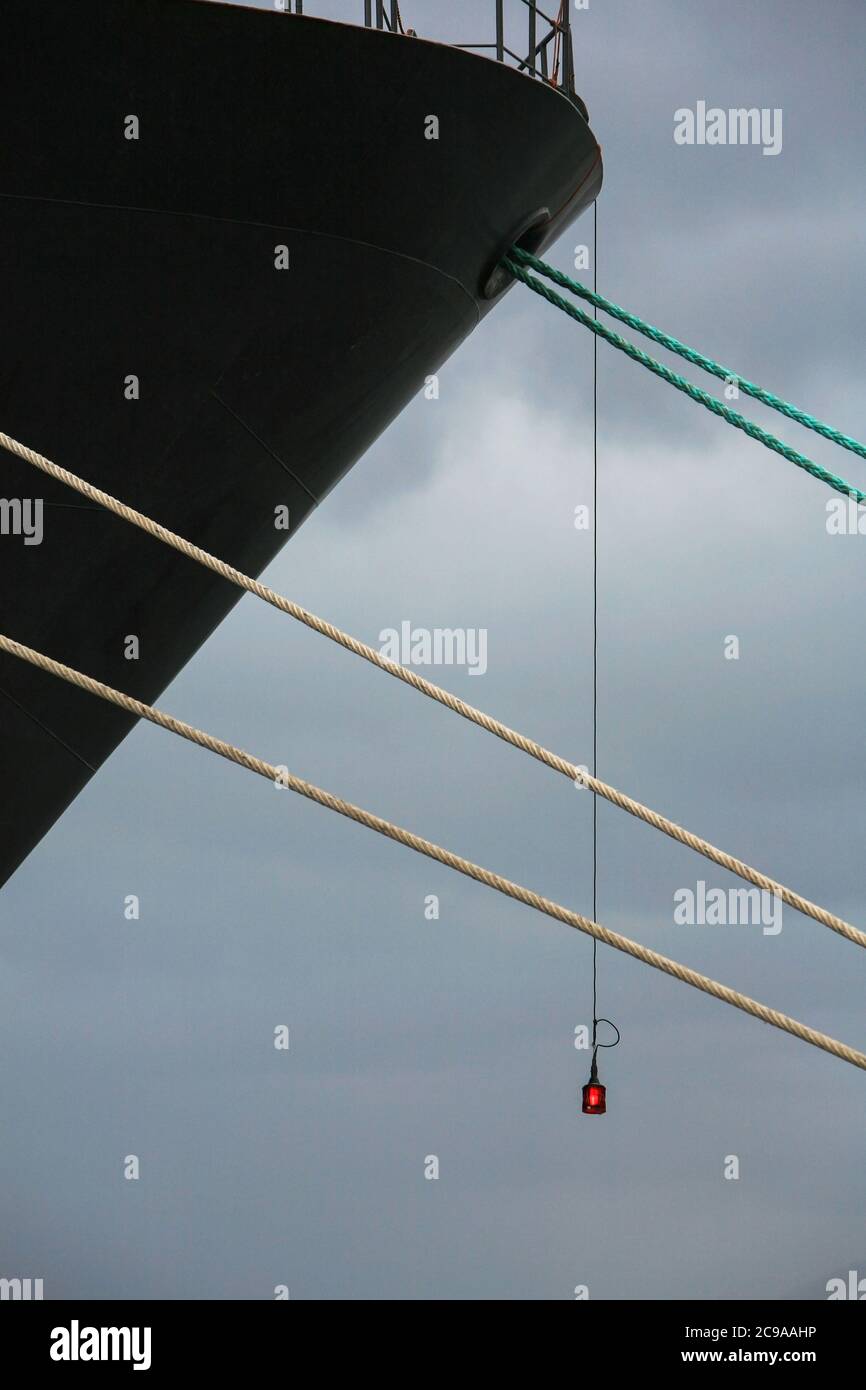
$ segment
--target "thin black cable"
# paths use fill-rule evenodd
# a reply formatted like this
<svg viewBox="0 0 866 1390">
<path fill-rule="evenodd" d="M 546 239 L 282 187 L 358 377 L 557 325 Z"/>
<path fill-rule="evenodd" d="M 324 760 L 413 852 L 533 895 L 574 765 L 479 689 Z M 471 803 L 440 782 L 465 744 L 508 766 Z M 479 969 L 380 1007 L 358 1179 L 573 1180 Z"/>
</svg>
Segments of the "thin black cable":
<svg viewBox="0 0 866 1390">
<path fill-rule="evenodd" d="M 598 776 L 598 531 L 598 335 L 594 335 L 593 350 L 593 489 L 592 500 L 593 522 L 593 643 L 592 675 L 593 695 L 593 749 L 592 754 L 593 776 Z M 611 1020 L 597 1017 L 597 939 L 593 937 L 593 1011 L 592 1064 L 594 1072 L 597 1049 L 614 1047 L 620 1042 L 620 1030 Z M 594 793 L 592 820 L 592 878 L 593 920 L 598 921 L 597 902 L 598 870 L 598 798 Z M 598 224 L 596 199 L 593 205 L 593 291 L 598 294 Z M 601 1043 L 597 1041 L 598 1023 L 605 1023 L 615 1031 L 616 1037 L 613 1042 Z M 598 309 L 593 306 L 594 318 L 598 318 Z"/>
<path fill-rule="evenodd" d="M 597 516 L 598 482 L 597 430 L 598 410 L 598 334 L 593 336 L 593 493 L 592 500 L 593 522 L 593 649 L 592 672 L 593 696 L 593 741 L 592 764 L 594 778 L 598 773 L 597 761 L 598 745 L 597 739 L 598 717 L 598 605 L 597 601 L 598 557 L 598 523 Z M 592 920 L 597 921 L 597 873 L 598 867 L 597 844 L 597 823 L 598 797 L 592 796 Z M 597 1025 L 597 940 L 593 937 L 593 1057 L 595 1057 Z M 597 200 L 593 204 L 593 289 L 597 294 L 598 278 L 598 226 Z M 594 315 L 597 319 L 598 310 L 594 305 Z"/>
<path fill-rule="evenodd" d="M 620 1041 L 621 1036 L 620 1031 L 617 1026 L 611 1020 L 604 1018 L 597 1018 L 596 1024 L 604 1023 L 611 1027 L 617 1035 L 613 1042 L 596 1044 L 596 1051 L 600 1048 L 611 1048 L 616 1046 Z"/>
</svg>

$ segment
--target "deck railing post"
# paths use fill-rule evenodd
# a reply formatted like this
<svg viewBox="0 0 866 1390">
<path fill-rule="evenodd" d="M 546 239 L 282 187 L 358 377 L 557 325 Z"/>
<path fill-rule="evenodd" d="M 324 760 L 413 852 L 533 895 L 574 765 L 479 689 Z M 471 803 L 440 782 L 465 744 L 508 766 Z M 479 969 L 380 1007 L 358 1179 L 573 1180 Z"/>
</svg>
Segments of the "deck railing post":
<svg viewBox="0 0 866 1390">
<path fill-rule="evenodd" d="M 536 76 L 537 20 L 538 11 L 536 7 L 535 0 L 532 0 L 528 14 L 529 40 L 529 52 L 531 63 L 531 71 L 533 76 Z"/>
<path fill-rule="evenodd" d="M 494 0 L 495 11 L 495 44 L 478 45 L 479 48 L 495 49 L 496 60 L 505 63 L 507 54 L 514 57 L 521 71 L 528 70 L 533 77 L 539 77 L 546 82 L 551 81 L 549 64 L 548 47 L 552 44 L 555 53 L 558 38 L 562 39 L 561 88 L 572 98 L 575 92 L 575 76 L 572 21 L 570 11 L 570 0 L 561 0 L 558 17 L 544 27 L 545 36 L 539 43 L 539 18 L 548 19 L 546 12 L 538 7 L 537 0 L 521 0 L 526 7 L 528 28 L 528 53 L 524 61 L 510 52 L 506 44 L 505 0 Z M 366 27 L 398 33 L 401 28 L 399 0 L 364 0 L 364 23 Z M 296 13 L 303 13 L 303 0 L 295 0 Z M 292 0 L 282 0 L 281 7 L 285 5 L 292 10 Z"/>
<path fill-rule="evenodd" d="M 563 33 L 563 83 L 566 93 L 570 96 L 574 95 L 575 84 L 574 77 L 574 66 L 570 4 L 565 2 L 563 9 L 562 29 Z"/>
</svg>

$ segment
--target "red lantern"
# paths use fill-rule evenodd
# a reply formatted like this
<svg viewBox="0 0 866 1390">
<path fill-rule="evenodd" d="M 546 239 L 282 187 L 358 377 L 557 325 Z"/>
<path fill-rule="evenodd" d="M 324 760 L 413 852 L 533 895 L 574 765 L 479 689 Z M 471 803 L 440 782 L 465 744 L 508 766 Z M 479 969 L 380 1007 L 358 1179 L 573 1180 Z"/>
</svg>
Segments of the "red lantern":
<svg viewBox="0 0 866 1390">
<path fill-rule="evenodd" d="M 599 1082 L 595 1057 L 593 1055 L 590 1080 L 582 1089 L 582 1113 L 587 1114 L 606 1114 L 606 1087 Z"/>
<path fill-rule="evenodd" d="M 606 1114 L 606 1089 L 604 1085 L 595 1083 L 589 1083 L 583 1087 L 582 1111 L 586 1114 Z"/>
</svg>

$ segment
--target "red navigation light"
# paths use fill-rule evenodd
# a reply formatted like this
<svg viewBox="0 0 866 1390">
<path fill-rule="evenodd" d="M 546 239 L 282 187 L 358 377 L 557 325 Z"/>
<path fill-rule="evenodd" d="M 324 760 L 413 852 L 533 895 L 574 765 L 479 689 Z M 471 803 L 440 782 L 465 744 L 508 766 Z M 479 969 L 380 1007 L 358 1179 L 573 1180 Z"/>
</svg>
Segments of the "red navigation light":
<svg viewBox="0 0 866 1390">
<path fill-rule="evenodd" d="M 587 1114 L 606 1114 L 606 1087 L 600 1083 L 598 1077 L 596 1055 L 594 1051 L 592 1061 L 590 1079 L 583 1088 L 582 1095 L 582 1113 Z"/>
<path fill-rule="evenodd" d="M 586 1114 L 606 1114 L 606 1088 L 603 1084 L 590 1082 L 583 1087 L 582 1112 Z"/>
</svg>

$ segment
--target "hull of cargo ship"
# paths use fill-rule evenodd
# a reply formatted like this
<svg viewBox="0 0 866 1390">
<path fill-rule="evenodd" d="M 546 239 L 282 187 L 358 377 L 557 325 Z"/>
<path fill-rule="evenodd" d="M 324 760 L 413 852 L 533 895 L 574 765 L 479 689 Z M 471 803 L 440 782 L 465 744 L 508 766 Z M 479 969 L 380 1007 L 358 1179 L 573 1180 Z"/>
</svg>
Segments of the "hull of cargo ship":
<svg viewBox="0 0 866 1390">
<path fill-rule="evenodd" d="M 558 90 L 504 65 L 442 44 L 320 19 L 189 0 L 5 0 L 0 18 L 4 60 L 0 152 L 0 429 L 248 573 L 258 574 L 403 407 L 496 304 L 508 287 L 495 267 L 514 239 L 541 250 L 595 198 L 601 183 L 601 153 L 582 111 Z M 152 703 L 238 600 L 238 590 L 5 453 L 0 453 L 0 632 Z M 7 879 L 132 727 L 131 717 L 0 653 L 0 883 Z M 41 502 L 41 534 L 15 525 Z"/>
</svg>

